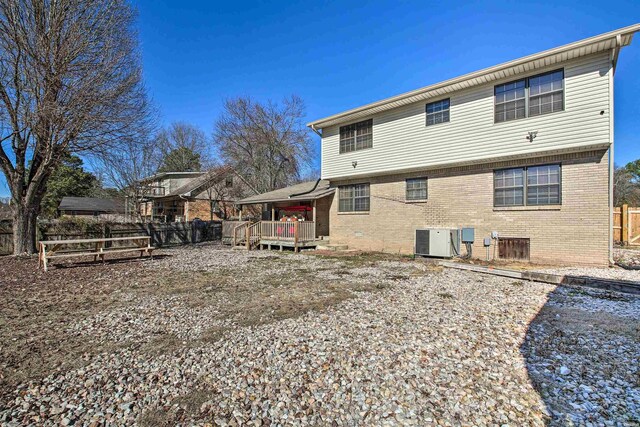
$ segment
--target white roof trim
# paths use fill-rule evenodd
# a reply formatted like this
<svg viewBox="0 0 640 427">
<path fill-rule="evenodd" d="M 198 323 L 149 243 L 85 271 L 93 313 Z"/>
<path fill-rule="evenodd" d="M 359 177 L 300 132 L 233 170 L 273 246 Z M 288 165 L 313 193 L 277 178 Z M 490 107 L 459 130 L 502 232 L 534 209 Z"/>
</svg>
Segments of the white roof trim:
<svg viewBox="0 0 640 427">
<path fill-rule="evenodd" d="M 365 117 L 390 109 L 475 86 L 545 67 L 572 59 L 629 45 L 635 33 L 640 31 L 640 23 L 630 26 L 524 57 L 418 89 L 349 110 L 308 123 L 307 125 L 313 129 L 319 129 Z"/>
</svg>

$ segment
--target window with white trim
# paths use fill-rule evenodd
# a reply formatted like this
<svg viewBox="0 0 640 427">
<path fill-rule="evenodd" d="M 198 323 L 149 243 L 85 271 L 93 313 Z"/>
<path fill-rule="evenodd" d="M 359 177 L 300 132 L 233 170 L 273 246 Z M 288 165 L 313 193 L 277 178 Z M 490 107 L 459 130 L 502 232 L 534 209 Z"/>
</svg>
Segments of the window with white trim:
<svg viewBox="0 0 640 427">
<path fill-rule="evenodd" d="M 370 187 L 368 183 L 363 184 L 359 184 L 339 186 L 338 190 L 339 194 L 338 212 L 368 212 L 370 208 Z"/>
<path fill-rule="evenodd" d="M 494 111 L 494 119 L 496 123 L 541 115 L 564 110 L 564 70 L 556 70 L 515 81 L 495 86 L 494 91 L 495 106 Z"/>
<path fill-rule="evenodd" d="M 427 104 L 426 105 L 426 126 L 429 126 L 442 123 L 449 122 L 450 118 L 450 99 L 445 99 Z"/>
<path fill-rule="evenodd" d="M 504 169 L 494 171 L 494 207 L 516 206 L 555 205 L 561 204 L 561 166 L 557 164 Z"/>
<path fill-rule="evenodd" d="M 414 178 L 406 179 L 406 200 L 427 200 L 427 177 L 422 177 L 420 178 Z"/>
<path fill-rule="evenodd" d="M 373 146 L 373 132 L 372 125 L 373 119 L 363 121 L 340 127 L 340 142 L 339 153 L 345 153 L 370 148 Z"/>
</svg>

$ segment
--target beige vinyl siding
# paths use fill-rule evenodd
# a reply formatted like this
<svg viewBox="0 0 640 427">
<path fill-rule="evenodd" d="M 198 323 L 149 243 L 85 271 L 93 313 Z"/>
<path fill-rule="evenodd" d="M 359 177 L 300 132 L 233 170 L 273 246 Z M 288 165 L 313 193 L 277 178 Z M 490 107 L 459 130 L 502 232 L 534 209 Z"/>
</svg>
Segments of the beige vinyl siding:
<svg viewBox="0 0 640 427">
<path fill-rule="evenodd" d="M 323 128 L 322 153 L 322 178 L 327 179 L 364 175 L 374 175 L 406 170 L 413 170 L 514 156 L 520 157 L 548 151 L 565 150 L 578 150 L 582 147 L 604 146 L 610 143 L 609 76 L 611 69 L 608 53 L 600 53 L 537 70 L 472 89 L 460 91 L 445 96 L 450 98 L 450 122 L 426 127 L 425 103 L 439 100 L 439 98 L 418 102 L 373 115 L 373 148 L 361 152 L 339 153 L 339 125 Z M 565 111 L 494 124 L 494 85 L 533 75 L 564 67 L 565 79 Z M 525 138 L 529 131 L 539 131 L 533 143 Z"/>
</svg>

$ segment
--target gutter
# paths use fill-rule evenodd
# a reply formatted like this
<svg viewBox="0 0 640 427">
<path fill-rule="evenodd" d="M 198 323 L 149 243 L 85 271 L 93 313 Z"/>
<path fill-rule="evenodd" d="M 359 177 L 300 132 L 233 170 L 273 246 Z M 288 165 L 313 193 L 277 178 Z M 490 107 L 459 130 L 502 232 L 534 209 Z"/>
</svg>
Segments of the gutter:
<svg viewBox="0 0 640 427">
<path fill-rule="evenodd" d="M 307 126 L 311 128 L 312 131 L 322 138 L 323 137 L 321 132 L 316 129 L 314 124 L 312 123 L 307 125 Z"/>
<path fill-rule="evenodd" d="M 622 48 L 622 38 L 640 31 L 640 24 L 636 24 L 567 44 L 480 70 L 401 94 L 371 103 L 308 123 L 307 126 L 313 129 L 317 126 L 321 128 L 333 125 L 346 120 L 362 117 L 386 110 L 386 106 L 393 103 L 404 103 L 401 105 L 412 102 L 411 97 L 423 96 L 427 93 L 439 90 L 443 90 L 447 87 L 466 83 L 471 80 L 477 79 L 531 62 L 554 56 L 562 53 L 592 45 L 596 45 L 614 39 L 620 41 Z M 630 39 L 626 45 L 631 44 Z M 471 84 L 464 87 L 475 86 Z"/>
<path fill-rule="evenodd" d="M 311 193 L 316 190 L 316 189 L 318 185 L 321 180 L 321 178 L 318 178 L 315 184 L 312 189 L 304 192 L 290 194 L 288 197 L 289 198 L 295 197 L 308 194 Z"/>
</svg>

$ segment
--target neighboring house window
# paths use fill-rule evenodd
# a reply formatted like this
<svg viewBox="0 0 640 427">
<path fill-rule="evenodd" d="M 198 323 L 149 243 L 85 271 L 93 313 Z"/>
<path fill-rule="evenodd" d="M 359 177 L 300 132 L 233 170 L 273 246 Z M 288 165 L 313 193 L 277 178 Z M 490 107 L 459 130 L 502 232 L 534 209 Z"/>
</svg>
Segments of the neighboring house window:
<svg viewBox="0 0 640 427">
<path fill-rule="evenodd" d="M 560 165 L 551 165 L 535 166 L 524 168 L 514 168 L 494 171 L 494 205 L 498 207 L 509 206 L 539 205 L 552 205 L 561 203 L 561 182 Z"/>
<path fill-rule="evenodd" d="M 225 178 L 225 187 L 228 188 L 233 187 L 233 177 L 231 176 L 229 176 Z"/>
<path fill-rule="evenodd" d="M 339 204 L 338 208 L 339 212 L 367 212 L 370 208 L 370 194 L 369 183 L 365 184 L 360 184 L 341 186 L 339 188 Z"/>
<path fill-rule="evenodd" d="M 495 102 L 494 118 L 496 123 L 560 111 L 564 110 L 564 73 L 562 69 L 495 86 L 494 90 Z"/>
<path fill-rule="evenodd" d="M 427 200 L 427 177 L 422 178 L 414 178 L 406 180 L 406 200 Z"/>
<path fill-rule="evenodd" d="M 373 140 L 372 119 L 340 127 L 340 153 L 350 152 L 373 147 Z"/>
<path fill-rule="evenodd" d="M 426 126 L 429 126 L 442 123 L 449 122 L 450 116 L 449 107 L 450 109 L 450 99 L 445 99 L 443 100 L 437 101 L 426 105 Z"/>
</svg>

